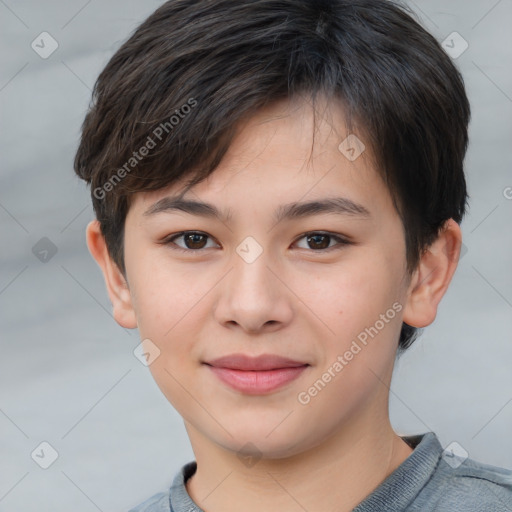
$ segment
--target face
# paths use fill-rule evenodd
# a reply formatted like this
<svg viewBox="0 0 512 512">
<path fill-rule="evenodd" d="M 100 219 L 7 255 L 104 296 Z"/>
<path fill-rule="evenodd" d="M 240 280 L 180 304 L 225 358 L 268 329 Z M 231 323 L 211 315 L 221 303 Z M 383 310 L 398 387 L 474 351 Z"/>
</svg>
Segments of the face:
<svg viewBox="0 0 512 512">
<path fill-rule="evenodd" d="M 390 380 L 407 294 L 405 244 L 402 225 L 387 189 L 372 164 L 369 146 L 355 159 L 362 147 L 353 142 L 338 147 L 347 138 L 341 106 L 329 105 L 329 118 L 317 112 L 313 145 L 313 111 L 308 103 L 286 100 L 261 111 L 241 128 L 219 168 L 206 180 L 188 190 L 181 199 L 212 206 L 176 209 L 171 203 L 182 191 L 182 185 L 136 195 L 125 221 L 125 261 L 131 301 L 140 334 L 148 351 L 157 356 L 149 367 L 160 389 L 184 419 L 187 426 L 199 438 L 236 452 L 251 442 L 264 457 L 275 458 L 296 454 L 313 447 L 357 421 L 387 413 L 387 387 L 382 383 Z M 241 390 L 228 384 L 206 362 L 235 353 L 251 356 L 274 354 L 308 365 L 280 373 L 295 376 L 274 389 Z M 319 202 L 309 208 L 296 205 Z"/>
</svg>

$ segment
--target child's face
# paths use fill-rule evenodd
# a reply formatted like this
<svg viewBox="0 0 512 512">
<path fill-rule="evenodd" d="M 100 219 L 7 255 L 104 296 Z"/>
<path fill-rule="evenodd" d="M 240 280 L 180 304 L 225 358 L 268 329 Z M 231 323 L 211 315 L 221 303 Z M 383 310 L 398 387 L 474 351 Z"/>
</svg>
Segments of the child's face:
<svg viewBox="0 0 512 512">
<path fill-rule="evenodd" d="M 344 132 L 340 107 L 328 106 L 330 125 L 318 111 L 313 158 L 308 162 L 312 145 L 313 114 L 308 104 L 283 102 L 261 112 L 246 125 L 215 172 L 209 178 L 191 189 L 183 198 L 205 202 L 230 215 L 228 220 L 169 210 L 144 216 L 157 201 L 180 192 L 180 186 L 136 196 L 127 216 L 125 234 L 125 262 L 132 303 L 142 340 L 149 338 L 161 352 L 149 367 L 159 387 L 184 419 L 193 444 L 211 442 L 236 452 L 250 440 L 263 455 L 275 458 L 302 452 L 343 429 L 362 434 L 387 418 L 387 395 L 408 289 L 403 228 L 388 191 L 370 162 L 369 148 L 352 162 L 337 148 L 348 134 Z M 250 355 L 275 354 L 310 364 L 296 379 L 271 392 L 250 394 L 230 388 L 204 363 L 235 352 Z M 286 204 L 344 197 L 368 209 L 369 215 L 321 213 L 274 221 L 275 214 Z M 159 241 L 181 231 L 199 231 L 208 237 L 176 238 L 174 242 L 189 252 Z M 306 238 L 306 232 L 331 232 L 331 237 Z M 334 235 L 351 240 L 352 244 L 340 245 Z"/>
</svg>

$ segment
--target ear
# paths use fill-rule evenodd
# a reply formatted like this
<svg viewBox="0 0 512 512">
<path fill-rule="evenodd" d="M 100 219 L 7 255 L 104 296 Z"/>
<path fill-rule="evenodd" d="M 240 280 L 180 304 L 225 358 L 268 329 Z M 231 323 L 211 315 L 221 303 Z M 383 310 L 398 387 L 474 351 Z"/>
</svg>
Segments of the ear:
<svg viewBox="0 0 512 512">
<path fill-rule="evenodd" d="M 447 290 L 458 263 L 462 241 L 462 235 L 459 225 L 453 219 L 449 219 L 444 224 L 438 237 L 421 257 L 419 264 L 414 272 L 407 292 L 408 296 L 404 310 L 403 321 L 413 327 L 424 327 L 429 325 L 435 320 L 438 305 Z"/>
<path fill-rule="evenodd" d="M 100 224 L 98 220 L 94 220 L 87 225 L 86 232 L 86 239 L 89 251 L 100 267 L 103 273 L 108 294 L 113 307 L 113 314 L 115 321 L 123 327 L 132 329 L 137 327 L 137 322 L 134 307 L 133 309 L 131 293 L 126 280 L 116 263 L 112 260 L 100 228 Z"/>
</svg>

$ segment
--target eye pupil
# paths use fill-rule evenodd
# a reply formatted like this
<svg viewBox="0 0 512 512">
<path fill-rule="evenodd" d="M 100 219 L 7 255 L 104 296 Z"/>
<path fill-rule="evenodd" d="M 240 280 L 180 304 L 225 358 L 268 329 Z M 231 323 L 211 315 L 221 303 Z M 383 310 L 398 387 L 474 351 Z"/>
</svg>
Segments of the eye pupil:
<svg viewBox="0 0 512 512">
<path fill-rule="evenodd" d="M 205 235 L 200 234 L 196 233 L 190 233 L 192 234 L 187 234 L 185 237 L 185 241 L 187 248 L 195 248 L 195 249 L 204 247 L 204 241 Z M 195 246 L 195 245 L 198 241 L 198 239 L 202 239 L 200 238 L 204 239 L 202 240 L 203 244 L 201 246 L 200 240 L 199 243 L 200 247 Z M 190 247 L 189 245 L 190 241 L 193 245 L 193 247 Z"/>
<path fill-rule="evenodd" d="M 311 235 L 307 237 L 308 245 L 313 239 L 313 244 L 317 244 L 318 243 L 318 238 L 323 238 L 324 242 L 320 247 L 317 245 L 313 248 L 319 249 L 323 249 L 328 247 L 329 245 L 329 241 L 330 237 L 327 235 L 317 234 L 315 235 Z M 326 244 L 325 242 L 326 240 L 327 242 Z"/>
</svg>

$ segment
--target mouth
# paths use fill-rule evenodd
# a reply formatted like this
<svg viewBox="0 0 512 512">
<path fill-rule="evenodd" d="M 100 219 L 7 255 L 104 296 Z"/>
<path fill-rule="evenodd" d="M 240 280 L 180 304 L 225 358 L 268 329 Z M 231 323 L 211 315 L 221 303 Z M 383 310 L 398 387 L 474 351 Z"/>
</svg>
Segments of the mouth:
<svg viewBox="0 0 512 512">
<path fill-rule="evenodd" d="M 250 395 L 261 395 L 273 392 L 296 379 L 308 368 L 310 364 L 275 355 L 266 354 L 258 357 L 252 357 L 241 354 L 235 354 L 213 360 L 204 364 L 209 367 L 213 374 L 232 389 Z"/>
<path fill-rule="evenodd" d="M 273 354 L 265 354 L 255 357 L 242 354 L 231 354 L 204 363 L 213 367 L 247 371 L 266 371 L 287 368 L 294 368 L 310 365 L 306 362 L 300 361 Z"/>
</svg>

